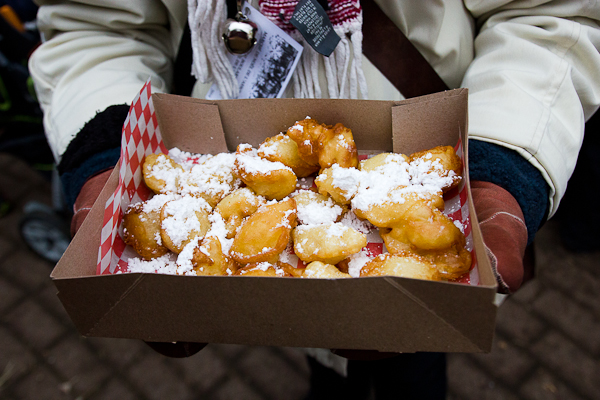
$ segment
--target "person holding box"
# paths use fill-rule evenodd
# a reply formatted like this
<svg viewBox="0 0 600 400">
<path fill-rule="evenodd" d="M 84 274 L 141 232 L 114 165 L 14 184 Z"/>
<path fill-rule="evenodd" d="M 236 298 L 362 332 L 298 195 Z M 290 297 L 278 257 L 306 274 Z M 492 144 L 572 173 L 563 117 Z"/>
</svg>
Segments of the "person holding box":
<svg viewBox="0 0 600 400">
<path fill-rule="evenodd" d="M 532 275 L 531 265 L 523 262 L 527 246 L 531 244 L 539 227 L 556 212 L 577 159 L 584 132 L 584 123 L 600 106 L 600 8 L 584 2 L 469 1 L 415 2 L 407 1 L 339 0 L 300 2 L 325 12 L 338 39 L 320 38 L 314 49 L 298 31 L 293 21 L 297 6 L 276 0 L 261 0 L 251 2 L 266 18 L 303 44 L 303 52 L 282 97 L 358 98 L 376 100 L 400 100 L 415 94 L 400 91 L 383 72 L 387 67 L 376 64 L 372 48 L 365 43 L 367 10 L 380 10 L 428 62 L 445 86 L 469 88 L 469 168 L 474 203 L 489 257 L 497 276 L 499 293 L 513 293 Z M 238 98 L 240 88 L 220 34 L 228 13 L 225 0 L 135 0 L 124 2 L 39 0 L 38 26 L 45 42 L 31 56 L 29 66 L 44 116 L 45 131 L 56 160 L 69 205 L 74 206 L 73 233 L 79 228 L 118 159 L 122 125 L 130 102 L 149 76 L 155 92 L 191 94 L 203 98 L 214 84 L 222 98 Z M 405 51 L 409 47 L 393 44 L 384 50 L 391 53 Z M 323 55 L 318 47 L 325 42 L 331 44 L 330 55 Z M 443 371 L 443 360 L 437 358 L 430 363 Z M 394 368 L 392 360 L 382 360 L 386 368 Z M 405 71 L 407 76 L 418 75 L 420 70 Z M 190 66 L 195 79 L 189 79 Z"/>
</svg>

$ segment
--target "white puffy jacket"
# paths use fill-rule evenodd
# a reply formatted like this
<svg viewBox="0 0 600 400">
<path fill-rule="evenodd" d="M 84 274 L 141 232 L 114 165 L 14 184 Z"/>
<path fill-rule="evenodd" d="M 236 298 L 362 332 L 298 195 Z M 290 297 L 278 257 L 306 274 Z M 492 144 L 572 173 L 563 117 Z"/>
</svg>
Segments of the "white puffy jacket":
<svg viewBox="0 0 600 400">
<path fill-rule="evenodd" d="M 378 0 L 379 5 L 415 45 L 449 86 L 469 88 L 469 136 L 513 148 L 540 170 L 550 186 L 551 216 L 557 208 L 575 164 L 583 138 L 584 123 L 597 109 L 600 103 L 600 5 L 598 1 L 576 0 L 549 1 L 539 0 L 442 0 L 438 1 Z M 67 2 L 39 0 L 38 25 L 45 41 L 32 55 L 29 66 L 44 114 L 44 123 L 49 142 L 57 160 L 83 125 L 97 113 L 114 104 L 130 103 L 145 81 L 151 76 L 154 92 L 170 92 L 173 63 L 187 18 L 186 0 L 80 0 Z M 367 81 L 370 99 L 395 100 L 404 98 L 364 56 L 363 67 Z M 199 88 L 194 93 L 203 93 L 205 88 Z"/>
</svg>

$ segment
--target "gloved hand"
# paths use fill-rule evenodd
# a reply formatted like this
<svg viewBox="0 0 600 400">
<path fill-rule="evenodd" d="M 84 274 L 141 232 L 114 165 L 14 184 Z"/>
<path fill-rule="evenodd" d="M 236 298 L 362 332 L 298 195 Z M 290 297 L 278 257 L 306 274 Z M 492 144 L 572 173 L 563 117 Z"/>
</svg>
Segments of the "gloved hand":
<svg viewBox="0 0 600 400">
<path fill-rule="evenodd" d="M 89 178 L 82 187 L 75 201 L 73 209 L 74 214 L 71 223 L 71 235 L 74 236 L 81 226 L 83 222 L 89 213 L 94 203 L 98 197 L 102 189 L 105 185 L 113 169 L 108 169 Z"/>
<path fill-rule="evenodd" d="M 73 237 L 81 226 L 106 183 L 113 169 L 109 169 L 93 176 L 89 178 L 83 186 L 74 204 L 74 213 L 71 225 L 71 233 Z M 146 342 L 146 344 L 161 355 L 174 358 L 180 358 L 192 356 L 204 348 L 207 343 L 179 342 L 170 343 L 156 342 Z"/>
<path fill-rule="evenodd" d="M 519 205 L 513 196 L 507 191 L 499 186 L 492 183 L 480 181 L 471 181 L 471 187 L 473 200 L 487 253 L 498 282 L 498 291 L 502 293 L 511 293 L 517 290 L 523 282 L 524 274 L 524 259 L 528 236 L 523 214 Z"/>
</svg>

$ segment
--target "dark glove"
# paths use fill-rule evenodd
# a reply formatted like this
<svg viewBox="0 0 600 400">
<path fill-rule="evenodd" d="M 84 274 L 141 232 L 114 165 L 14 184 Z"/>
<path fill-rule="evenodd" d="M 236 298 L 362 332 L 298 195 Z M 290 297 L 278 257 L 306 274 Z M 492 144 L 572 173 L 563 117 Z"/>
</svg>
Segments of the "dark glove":
<svg viewBox="0 0 600 400">
<path fill-rule="evenodd" d="M 524 259 L 527 242 L 528 234 L 522 211 L 516 200 L 509 192 L 497 185 L 488 182 L 478 181 L 471 181 L 472 195 L 486 250 L 499 285 L 498 291 L 502 293 L 511 293 L 515 291 L 522 285 L 524 276 Z"/>
<path fill-rule="evenodd" d="M 402 353 L 386 352 L 380 352 L 376 350 L 352 350 L 336 349 L 332 349 L 331 352 L 336 355 L 342 357 L 346 358 L 350 360 L 365 361 L 373 361 L 395 357 Z"/>
<path fill-rule="evenodd" d="M 208 344 L 204 343 L 184 342 L 145 342 L 148 346 L 160 354 L 168 357 L 175 358 L 183 358 L 191 356 L 197 353 L 204 348 Z"/>
</svg>

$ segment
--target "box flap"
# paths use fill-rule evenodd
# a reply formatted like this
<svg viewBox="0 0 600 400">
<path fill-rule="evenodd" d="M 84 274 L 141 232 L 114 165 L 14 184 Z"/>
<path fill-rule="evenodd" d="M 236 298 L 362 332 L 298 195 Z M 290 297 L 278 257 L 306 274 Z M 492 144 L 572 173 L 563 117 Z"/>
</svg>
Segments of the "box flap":
<svg viewBox="0 0 600 400">
<path fill-rule="evenodd" d="M 78 280 L 78 286 L 58 282 L 60 296 L 82 335 L 106 337 L 134 337 L 149 341 L 182 341 L 358 349 L 375 349 L 381 351 L 450 351 L 481 352 L 490 350 L 495 312 L 492 292 L 462 285 L 388 277 L 338 280 L 317 280 L 244 277 L 189 277 L 143 274 L 125 274 Z M 81 307 L 71 301 L 91 296 L 97 300 L 96 310 L 103 309 L 103 314 L 96 312 L 91 315 L 77 315 L 76 309 Z M 452 302 L 439 302 L 440 297 L 452 298 Z M 101 293 L 100 286 L 111 287 L 109 291 Z M 136 321 L 127 325 L 123 321 Z"/>
</svg>

